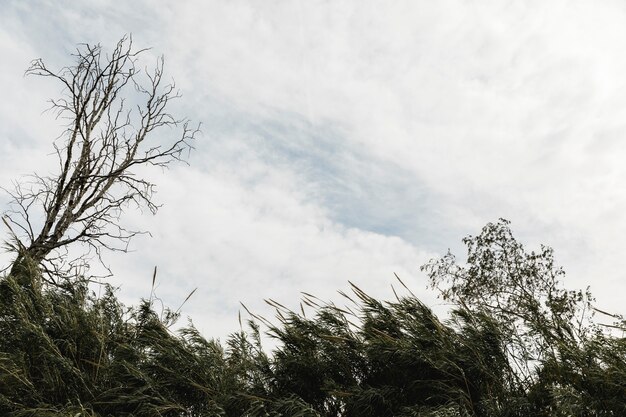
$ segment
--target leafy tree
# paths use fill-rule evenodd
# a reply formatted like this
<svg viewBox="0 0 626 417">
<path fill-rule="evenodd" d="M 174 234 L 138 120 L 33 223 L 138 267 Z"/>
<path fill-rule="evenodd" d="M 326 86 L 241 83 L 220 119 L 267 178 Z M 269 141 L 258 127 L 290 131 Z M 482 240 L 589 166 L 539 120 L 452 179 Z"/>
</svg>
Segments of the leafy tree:
<svg viewBox="0 0 626 417">
<path fill-rule="evenodd" d="M 501 219 L 496 223 L 488 223 L 478 236 L 469 236 L 463 240 L 468 250 L 467 263 L 459 265 L 451 253 L 440 259 L 431 261 L 423 267 L 429 276 L 433 287 L 438 288 L 442 297 L 456 306 L 454 314 L 477 320 L 489 320 L 494 324 L 501 348 L 505 355 L 499 366 L 504 374 L 505 389 L 526 409 L 535 411 L 536 415 L 620 415 L 626 412 L 626 384 L 613 379 L 617 374 L 621 378 L 626 370 L 623 340 L 605 331 L 591 320 L 592 313 L 599 310 L 591 305 L 593 300 L 588 289 L 575 291 L 565 289 L 562 285 L 563 269 L 555 265 L 552 249 L 543 245 L 538 252 L 529 252 L 513 237 L 508 221 Z M 626 330 L 623 321 L 615 327 Z"/>
</svg>

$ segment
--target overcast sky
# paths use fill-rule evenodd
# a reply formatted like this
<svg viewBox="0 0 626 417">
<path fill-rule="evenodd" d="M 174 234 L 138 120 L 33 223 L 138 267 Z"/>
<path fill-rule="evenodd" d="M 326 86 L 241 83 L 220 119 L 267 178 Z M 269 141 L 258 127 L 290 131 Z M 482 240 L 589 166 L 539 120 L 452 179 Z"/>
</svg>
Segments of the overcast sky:
<svg viewBox="0 0 626 417">
<path fill-rule="evenodd" d="M 72 63 L 69 55 L 78 43 L 101 43 L 109 51 L 123 34 L 131 33 L 137 47 L 153 47 L 141 63 L 151 66 L 155 56 L 165 55 L 167 74 L 175 79 L 184 97 L 171 110 L 203 124 L 188 165 L 149 173 L 158 186 L 157 202 L 164 205 L 156 216 L 129 211 L 124 224 L 150 230 L 153 235 L 136 238 L 130 254 L 106 256 L 123 299 L 130 302 L 149 295 L 152 269 L 159 267 L 157 294 L 175 309 L 192 289 L 199 288 L 183 310 L 207 336 L 223 336 L 238 329 L 239 302 L 266 315 L 262 300 L 269 297 L 295 308 L 301 290 L 329 299 L 352 281 L 376 297 L 389 298 L 395 272 L 430 306 L 437 303 L 418 268 L 429 258 L 444 254 L 449 248 L 463 259 L 462 237 L 501 217 L 511 220 L 514 234 L 532 249 L 543 243 L 555 248 L 556 260 L 567 270 L 566 286 L 574 288 L 590 286 L 601 307 L 625 314 L 626 261 L 626 6 L 623 1 L 307 1 L 2 1 L 0 7 L 0 185 L 6 186 L 23 174 L 53 170 L 52 141 L 63 129 L 46 110 L 46 100 L 59 95 L 59 88 L 48 80 L 22 76 L 31 59 L 42 57 L 53 68 Z M 0 202 L 5 210 L 8 197 L 1 195 Z"/>
</svg>

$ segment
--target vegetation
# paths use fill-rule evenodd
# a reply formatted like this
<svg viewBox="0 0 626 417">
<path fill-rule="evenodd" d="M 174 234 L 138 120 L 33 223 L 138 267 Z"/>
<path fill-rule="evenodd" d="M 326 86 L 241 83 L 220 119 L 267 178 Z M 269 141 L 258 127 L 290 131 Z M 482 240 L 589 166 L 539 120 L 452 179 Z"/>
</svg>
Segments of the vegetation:
<svg viewBox="0 0 626 417">
<path fill-rule="evenodd" d="M 312 315 L 290 311 L 272 301 L 280 318 L 276 324 L 252 315 L 247 332 L 235 332 L 224 344 L 206 339 L 191 325 L 174 334 L 169 328 L 178 316 L 170 311 L 157 315 L 150 299 L 131 309 L 121 305 L 109 287 L 100 298 L 89 291 L 87 280 L 77 277 L 70 287 L 59 288 L 42 280 L 39 266 L 25 257 L 0 282 L 0 415 L 171 416 L 552 416 L 620 416 L 626 414 L 626 339 L 586 319 L 590 306 L 584 293 L 564 291 L 557 280 L 563 273 L 553 266 L 552 252 L 545 248 L 539 253 L 528 252 L 511 236 L 507 221 L 487 225 L 479 236 L 467 238 L 468 263 L 459 266 L 450 255 L 424 266 L 436 286 L 450 281 L 441 293 L 454 305 L 449 320 L 442 321 L 412 293 L 383 303 L 353 286 L 353 294 L 345 294 L 348 307 L 341 308 L 306 295 L 303 301 Z M 266 352 L 261 345 L 260 325 L 279 342 L 273 352 Z M 623 320 L 611 325 L 624 330 Z"/>
<path fill-rule="evenodd" d="M 60 176 L 44 179 L 35 176 L 35 188 L 17 187 L 13 198 L 17 208 L 4 219 L 11 234 L 7 245 L 16 258 L 0 279 L 0 415 L 15 416 L 285 416 L 366 417 L 455 416 L 459 417 L 626 416 L 626 323 L 621 316 L 606 313 L 594 307 L 589 291 L 569 291 L 562 287 L 563 271 L 555 265 L 551 248 L 528 252 L 513 236 L 506 220 L 487 224 L 479 235 L 466 237 L 467 261 L 459 264 L 451 253 L 422 267 L 432 286 L 452 306 L 448 319 L 440 319 L 406 287 L 394 300 L 380 301 L 353 285 L 345 307 L 327 303 L 305 293 L 301 312 L 294 312 L 270 300 L 278 315 L 275 323 L 251 314 L 247 329 L 233 333 L 224 343 L 203 337 L 191 324 L 174 333 L 171 329 L 179 314 L 168 310 L 157 314 L 151 298 L 133 307 L 122 306 L 111 287 L 104 285 L 104 295 L 96 296 L 88 277 L 66 266 L 67 256 L 57 250 L 80 242 L 98 251 L 111 246 L 108 239 L 125 242 L 132 235 L 117 227 L 117 218 L 130 200 L 151 206 L 151 184 L 127 171 L 139 164 L 167 163 L 194 134 L 185 125 L 171 146 L 145 145 L 148 134 L 156 127 L 178 125 L 173 118 L 154 119 L 155 103 L 165 105 L 173 90 L 157 93 L 161 69 L 151 79 L 152 89 L 137 89 L 151 97 L 139 112 L 141 116 L 137 130 L 127 123 L 99 126 L 100 116 L 118 121 L 120 106 L 109 110 L 110 96 L 134 77 L 133 53 L 123 40 L 104 63 L 98 47 L 88 47 L 77 55 L 77 65 L 53 74 L 37 61 L 38 72 L 66 82 L 69 96 L 62 109 L 70 119 L 65 143 L 55 148 L 60 159 Z M 271 352 L 262 347 L 262 331 L 278 341 Z M 124 56 L 130 66 L 115 77 L 114 67 Z M 32 206 L 43 209 L 42 224 L 33 221 Z M 613 323 L 597 325 L 592 319 L 596 312 Z M 117 145 L 101 147 L 108 139 Z"/>
</svg>

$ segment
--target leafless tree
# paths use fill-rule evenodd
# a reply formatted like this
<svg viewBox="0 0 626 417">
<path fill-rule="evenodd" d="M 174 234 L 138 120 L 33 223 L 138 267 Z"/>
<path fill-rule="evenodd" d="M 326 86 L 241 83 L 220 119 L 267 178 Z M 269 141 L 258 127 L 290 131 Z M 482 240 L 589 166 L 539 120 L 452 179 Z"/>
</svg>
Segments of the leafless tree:
<svg viewBox="0 0 626 417">
<path fill-rule="evenodd" d="M 80 45 L 74 55 L 74 64 L 56 71 L 49 69 L 40 58 L 32 62 L 26 74 L 51 78 L 62 85 L 63 92 L 60 98 L 51 100 L 51 108 L 59 120 L 67 120 L 66 129 L 53 143 L 58 163 L 58 173 L 50 176 L 33 175 L 27 180 L 14 183 L 11 209 L 5 213 L 3 220 L 13 233 L 13 247 L 18 253 L 18 259 L 26 256 L 49 273 L 76 263 L 76 258 L 68 258 L 68 248 L 80 243 L 86 245 L 84 253 L 93 252 L 100 258 L 103 249 L 127 251 L 129 239 L 141 232 L 127 229 L 120 224 L 120 216 L 130 204 L 156 213 L 158 207 L 153 200 L 154 184 L 136 172 L 144 166 L 167 167 L 172 161 L 180 161 L 191 148 L 191 142 L 200 127 L 192 127 L 187 119 L 177 119 L 168 112 L 170 101 L 180 96 L 174 85 L 164 80 L 163 70 L 164 60 L 159 58 L 153 70 L 140 71 L 137 66 L 137 57 L 147 50 L 134 50 L 131 37 L 123 37 L 110 54 L 104 53 L 100 45 Z M 165 135 L 154 134 L 160 128 Z"/>
</svg>

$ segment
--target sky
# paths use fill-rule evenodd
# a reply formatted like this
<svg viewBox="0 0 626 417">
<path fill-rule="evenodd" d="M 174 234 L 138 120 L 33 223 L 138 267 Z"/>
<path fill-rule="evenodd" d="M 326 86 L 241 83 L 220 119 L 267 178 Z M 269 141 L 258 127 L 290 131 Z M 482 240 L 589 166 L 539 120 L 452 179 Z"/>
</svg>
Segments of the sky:
<svg viewBox="0 0 626 417">
<path fill-rule="evenodd" d="M 565 285 L 571 289 L 590 287 L 601 308 L 625 314 L 626 272 L 626 53 L 626 5 L 620 1 L 426 1 L 242 1 L 37 1 L 1 0 L 0 9 L 0 185 L 6 187 L 26 173 L 53 172 L 52 142 L 63 128 L 47 110 L 47 100 L 60 94 L 59 86 L 46 79 L 23 76 L 31 59 L 40 58 L 55 69 L 72 63 L 70 55 L 80 43 L 99 43 L 109 51 L 122 36 L 131 33 L 136 46 L 153 48 L 140 61 L 150 67 L 163 54 L 167 76 L 173 78 L 183 97 L 172 105 L 171 112 L 203 124 L 187 164 L 145 173 L 157 186 L 156 202 L 163 205 L 156 216 L 131 210 L 121 219 L 124 225 L 152 232 L 134 239 L 130 253 L 105 255 L 121 298 L 130 303 L 150 295 L 153 267 L 158 266 L 156 293 L 165 304 L 176 309 L 194 288 L 199 288 L 181 309 L 206 336 L 222 338 L 239 329 L 238 316 L 242 303 L 258 314 L 273 316 L 263 300 L 270 298 L 296 309 L 302 291 L 341 303 L 337 290 L 347 291 L 350 280 L 375 297 L 390 299 L 396 273 L 428 306 L 442 308 L 419 266 L 451 250 L 462 260 L 465 254 L 460 240 L 501 217 L 509 219 L 515 236 L 531 250 L 545 244 L 554 248 L 556 260 L 566 271 Z M 7 208 L 7 195 L 1 194 L 1 210 Z"/>
</svg>

